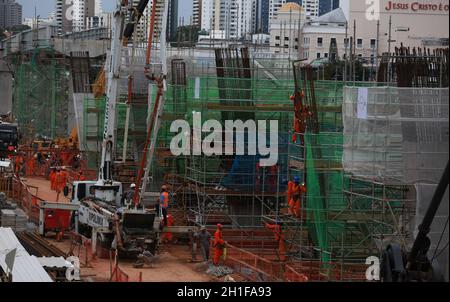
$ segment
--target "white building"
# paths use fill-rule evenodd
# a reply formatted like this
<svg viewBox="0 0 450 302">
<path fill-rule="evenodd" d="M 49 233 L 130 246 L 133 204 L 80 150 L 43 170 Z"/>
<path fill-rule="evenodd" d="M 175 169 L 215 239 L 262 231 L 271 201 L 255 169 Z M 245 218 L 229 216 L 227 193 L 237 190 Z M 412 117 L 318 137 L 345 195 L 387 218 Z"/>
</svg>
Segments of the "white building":
<svg viewBox="0 0 450 302">
<path fill-rule="evenodd" d="M 112 15 L 111 13 L 100 13 L 102 14 L 91 17 L 86 18 L 86 28 L 87 30 L 97 28 L 106 28 L 111 29 Z"/>
<path fill-rule="evenodd" d="M 306 23 L 303 27 L 302 32 L 302 38 L 303 44 L 302 51 L 300 54 L 301 57 L 308 60 L 306 62 L 310 63 L 315 60 L 325 58 L 331 59 L 346 58 L 350 53 L 350 46 L 347 42 L 346 37 L 346 30 L 347 20 L 342 9 L 339 8 Z M 371 44 L 372 55 L 375 48 L 375 44 Z M 334 48 L 330 46 L 334 44 Z"/>
<path fill-rule="evenodd" d="M 250 35 L 255 31 L 256 5 L 256 0 L 202 0 L 201 9 L 201 26 L 202 30 L 209 31 L 222 32 L 223 39 L 238 39 Z"/>
<path fill-rule="evenodd" d="M 277 53 L 290 54 L 294 57 L 297 58 L 300 51 L 301 43 L 299 43 L 301 36 L 301 31 L 306 21 L 306 15 L 304 9 L 299 4 L 293 3 L 287 3 L 278 9 L 276 14 L 271 23 L 270 30 L 270 45 L 273 52 Z"/>
<path fill-rule="evenodd" d="M 87 22 L 87 18 L 95 16 L 96 6 L 95 0 L 73 0 L 73 30 L 76 31 L 81 31 L 86 29 Z"/>
<path fill-rule="evenodd" d="M 35 29 L 37 28 L 37 24 L 39 24 L 39 27 L 51 25 L 56 25 L 56 21 L 52 18 L 51 17 L 47 18 L 40 18 L 37 20 L 33 18 L 24 18 L 22 24 L 25 25 L 29 26 L 31 29 Z"/>
<path fill-rule="evenodd" d="M 306 19 L 312 19 L 319 16 L 319 0 L 269 0 L 269 31 L 271 25 L 276 17 L 278 13 L 279 9 L 288 3 L 294 3 L 302 6 L 305 13 Z"/>
</svg>

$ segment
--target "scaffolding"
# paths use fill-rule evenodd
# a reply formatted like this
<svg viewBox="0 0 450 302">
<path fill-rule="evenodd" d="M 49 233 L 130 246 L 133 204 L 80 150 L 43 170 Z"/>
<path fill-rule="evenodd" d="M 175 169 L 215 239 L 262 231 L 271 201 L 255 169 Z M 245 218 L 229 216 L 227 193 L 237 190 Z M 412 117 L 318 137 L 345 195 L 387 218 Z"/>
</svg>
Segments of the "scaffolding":
<svg viewBox="0 0 450 302">
<path fill-rule="evenodd" d="M 69 70 L 68 63 L 64 56 L 58 55 L 52 48 L 37 48 L 33 51 L 25 54 L 16 54 L 11 58 L 15 76 L 15 84 L 13 108 L 13 112 L 21 128 L 21 132 L 25 140 L 32 140 L 39 136 L 53 139 L 57 137 L 66 137 L 68 132 L 68 119 L 69 97 L 68 93 L 69 81 Z"/>
</svg>

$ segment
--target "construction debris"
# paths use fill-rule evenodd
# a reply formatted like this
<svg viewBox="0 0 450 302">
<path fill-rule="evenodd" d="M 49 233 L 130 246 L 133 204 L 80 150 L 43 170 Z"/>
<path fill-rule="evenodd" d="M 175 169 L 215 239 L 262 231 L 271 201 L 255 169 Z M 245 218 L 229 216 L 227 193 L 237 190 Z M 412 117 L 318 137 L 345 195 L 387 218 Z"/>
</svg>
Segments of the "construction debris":
<svg viewBox="0 0 450 302">
<path fill-rule="evenodd" d="M 206 272 L 207 274 L 212 275 L 219 278 L 222 277 L 232 274 L 234 272 L 233 269 L 230 268 L 225 266 L 216 266 L 211 264 Z"/>
</svg>

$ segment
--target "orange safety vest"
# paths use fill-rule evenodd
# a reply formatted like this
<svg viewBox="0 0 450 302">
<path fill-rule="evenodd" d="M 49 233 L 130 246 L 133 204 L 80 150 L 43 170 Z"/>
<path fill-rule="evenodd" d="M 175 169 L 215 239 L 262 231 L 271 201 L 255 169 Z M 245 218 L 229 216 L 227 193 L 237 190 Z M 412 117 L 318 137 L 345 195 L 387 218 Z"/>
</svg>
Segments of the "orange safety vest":
<svg viewBox="0 0 450 302">
<path fill-rule="evenodd" d="M 160 199 L 160 206 L 166 209 L 169 207 L 169 193 L 167 192 L 163 192 L 162 194 L 161 192 Z"/>
</svg>

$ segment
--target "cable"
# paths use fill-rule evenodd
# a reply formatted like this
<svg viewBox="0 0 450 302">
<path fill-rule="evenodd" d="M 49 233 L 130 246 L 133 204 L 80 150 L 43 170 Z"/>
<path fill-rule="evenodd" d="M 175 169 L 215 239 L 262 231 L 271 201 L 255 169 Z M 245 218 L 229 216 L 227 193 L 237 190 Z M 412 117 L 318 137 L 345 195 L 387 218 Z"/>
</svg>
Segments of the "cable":
<svg viewBox="0 0 450 302">
<path fill-rule="evenodd" d="M 447 220 L 445 224 L 444 229 L 443 229 L 439 240 L 434 254 L 431 260 L 432 263 L 433 261 L 437 256 L 436 255 L 436 254 L 438 250 L 444 235 L 445 231 L 447 228 L 447 226 L 449 222 L 449 217 L 447 217 Z M 440 255 L 445 249 L 445 248 L 438 254 Z M 448 247 L 448 242 L 447 245 Z"/>
</svg>

